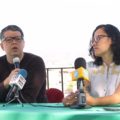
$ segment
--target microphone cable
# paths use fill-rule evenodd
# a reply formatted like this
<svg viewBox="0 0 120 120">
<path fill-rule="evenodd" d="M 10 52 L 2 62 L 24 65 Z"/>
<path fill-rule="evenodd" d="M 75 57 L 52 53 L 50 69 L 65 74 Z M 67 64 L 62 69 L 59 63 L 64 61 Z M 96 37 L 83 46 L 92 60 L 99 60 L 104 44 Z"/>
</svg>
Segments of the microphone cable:
<svg viewBox="0 0 120 120">
<path fill-rule="evenodd" d="M 35 103 L 31 103 L 26 100 L 20 90 L 20 95 L 24 102 L 34 107 L 41 107 L 39 106 L 44 107 L 59 108 L 64 108 L 66 106 L 62 105 L 64 106 L 60 105 L 60 103 L 56 103 L 55 105 L 51 104 L 53 105 L 44 105 Z M 45 103 L 44 102 L 44 104 L 45 104 Z"/>
</svg>

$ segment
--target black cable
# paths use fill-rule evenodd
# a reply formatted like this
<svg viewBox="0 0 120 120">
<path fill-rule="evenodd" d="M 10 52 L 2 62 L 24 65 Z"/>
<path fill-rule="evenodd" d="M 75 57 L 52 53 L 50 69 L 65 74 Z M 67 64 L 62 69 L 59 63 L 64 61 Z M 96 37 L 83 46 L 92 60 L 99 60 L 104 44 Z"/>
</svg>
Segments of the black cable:
<svg viewBox="0 0 120 120">
<path fill-rule="evenodd" d="M 38 106 L 38 104 L 36 105 L 35 103 L 31 103 L 26 100 L 22 94 L 20 90 L 20 95 L 24 102 L 34 107 L 39 107 L 39 106 L 43 107 L 47 107 L 60 108 L 64 108 L 64 106 L 61 106 L 59 105 L 60 106 L 56 105 L 58 106 L 48 105 L 43 105 L 39 104 Z M 59 104 L 59 103 L 58 102 L 58 104 Z"/>
</svg>

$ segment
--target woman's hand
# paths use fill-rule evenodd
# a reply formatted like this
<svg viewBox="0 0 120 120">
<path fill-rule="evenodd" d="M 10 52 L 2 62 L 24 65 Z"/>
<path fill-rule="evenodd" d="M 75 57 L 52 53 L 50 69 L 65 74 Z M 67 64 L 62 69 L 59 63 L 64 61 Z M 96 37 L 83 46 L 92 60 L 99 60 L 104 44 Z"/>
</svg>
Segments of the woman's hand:
<svg viewBox="0 0 120 120">
<path fill-rule="evenodd" d="M 64 106 L 70 106 L 76 104 L 78 100 L 78 96 L 77 98 L 78 94 L 78 91 L 74 93 L 73 92 L 69 94 L 69 95 L 64 98 L 62 102 L 63 102 Z M 86 103 L 89 105 L 93 105 L 91 106 L 97 105 L 97 101 L 96 98 L 92 97 L 88 92 L 85 92 L 86 96 Z"/>
<path fill-rule="evenodd" d="M 78 92 L 73 93 L 72 91 L 70 94 L 63 99 L 63 102 L 64 106 L 69 106 L 75 104 L 77 101 L 78 96 L 77 98 L 77 96 Z"/>
<path fill-rule="evenodd" d="M 93 106 L 97 105 L 97 101 L 96 98 L 92 97 L 87 91 L 86 93 L 86 101 L 88 105 L 92 105 Z"/>
</svg>

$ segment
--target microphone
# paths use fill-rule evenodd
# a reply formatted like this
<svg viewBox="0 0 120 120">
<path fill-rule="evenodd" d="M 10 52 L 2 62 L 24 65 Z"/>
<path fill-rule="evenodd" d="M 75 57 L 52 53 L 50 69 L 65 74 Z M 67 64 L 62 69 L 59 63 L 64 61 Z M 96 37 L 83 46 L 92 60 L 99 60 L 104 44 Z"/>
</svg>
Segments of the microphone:
<svg viewBox="0 0 120 120">
<path fill-rule="evenodd" d="M 72 72 L 71 73 L 72 79 L 73 81 L 77 81 L 78 96 L 78 100 L 76 105 L 72 105 L 71 108 L 85 108 L 86 106 L 86 97 L 83 89 L 84 85 L 84 80 L 90 81 L 89 80 L 88 75 L 88 71 L 86 69 L 86 63 L 85 59 L 80 57 L 81 58 L 78 58 L 75 60 L 74 65 L 76 70 Z"/>
<path fill-rule="evenodd" d="M 24 87 L 24 86 L 26 82 L 26 80 L 25 80 L 27 76 L 27 71 L 24 69 L 20 69 L 20 70 L 16 76 L 12 76 L 14 77 L 11 79 L 9 84 L 11 87 L 6 97 L 6 101 L 10 101 L 14 96 L 15 98 L 15 94 Z"/>
<path fill-rule="evenodd" d="M 71 76 L 73 81 L 76 81 L 80 79 L 89 81 L 88 72 L 86 69 L 86 62 L 84 58 L 77 58 L 74 63 L 74 65 L 76 70 L 72 72 L 71 71 Z"/>
<path fill-rule="evenodd" d="M 14 59 L 13 57 L 13 63 L 15 67 L 16 68 L 20 68 L 20 61 L 19 57 L 15 57 Z"/>
</svg>

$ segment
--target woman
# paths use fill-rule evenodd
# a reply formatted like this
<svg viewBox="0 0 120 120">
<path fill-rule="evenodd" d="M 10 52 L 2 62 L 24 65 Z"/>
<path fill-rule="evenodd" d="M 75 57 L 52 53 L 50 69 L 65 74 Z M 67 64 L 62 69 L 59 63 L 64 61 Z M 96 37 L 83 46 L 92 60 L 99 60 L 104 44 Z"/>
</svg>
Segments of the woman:
<svg viewBox="0 0 120 120">
<path fill-rule="evenodd" d="M 119 30 L 115 26 L 108 24 L 103 25 L 96 26 L 96 28 L 93 32 L 92 36 L 92 40 L 90 42 L 90 49 L 89 51 L 94 60 L 94 62 L 88 64 L 88 68 L 90 81 L 89 86 L 89 91 L 87 88 L 87 92 L 85 89 L 86 97 L 86 101 L 88 105 L 93 105 L 91 106 L 100 105 L 104 105 L 115 104 L 120 103 L 120 34 Z M 77 101 L 77 91 L 76 93 L 72 93 L 63 99 L 63 104 L 66 106 L 68 106 L 76 103 Z"/>
</svg>

